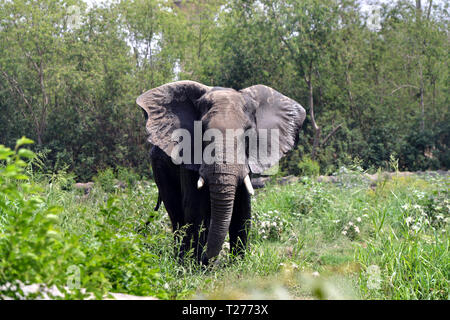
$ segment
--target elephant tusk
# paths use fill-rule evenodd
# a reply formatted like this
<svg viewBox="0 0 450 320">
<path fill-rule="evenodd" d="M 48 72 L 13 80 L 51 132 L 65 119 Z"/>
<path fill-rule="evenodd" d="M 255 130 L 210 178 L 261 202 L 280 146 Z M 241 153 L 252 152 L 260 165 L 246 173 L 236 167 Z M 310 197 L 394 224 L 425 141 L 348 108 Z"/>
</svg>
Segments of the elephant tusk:
<svg viewBox="0 0 450 320">
<path fill-rule="evenodd" d="M 200 176 L 197 183 L 197 188 L 200 189 L 203 187 L 205 182 L 203 178 Z"/>
<path fill-rule="evenodd" d="M 249 175 L 247 175 L 244 180 L 244 183 L 250 195 L 254 195 L 254 189 L 253 189 Z"/>
</svg>

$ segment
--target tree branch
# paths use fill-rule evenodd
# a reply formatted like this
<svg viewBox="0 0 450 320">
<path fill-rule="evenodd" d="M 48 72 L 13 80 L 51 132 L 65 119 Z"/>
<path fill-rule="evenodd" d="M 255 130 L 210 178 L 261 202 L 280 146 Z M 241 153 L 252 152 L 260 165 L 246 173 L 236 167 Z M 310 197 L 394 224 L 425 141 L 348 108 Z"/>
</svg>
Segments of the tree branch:
<svg viewBox="0 0 450 320">
<path fill-rule="evenodd" d="M 320 144 L 321 147 L 323 147 L 332 136 L 342 127 L 342 124 L 340 124 L 334 128 L 323 140 Z"/>
<path fill-rule="evenodd" d="M 430 18 L 431 10 L 432 6 L 432 2 L 434 1 L 430 0 L 429 0 L 429 4 L 427 12 L 427 20 L 431 19 Z"/>
<path fill-rule="evenodd" d="M 413 85 L 405 84 L 407 85 L 403 85 L 399 86 L 390 93 L 392 94 L 401 89 L 404 88 L 408 87 L 417 89 L 417 90 L 421 89 L 418 87 Z"/>
</svg>

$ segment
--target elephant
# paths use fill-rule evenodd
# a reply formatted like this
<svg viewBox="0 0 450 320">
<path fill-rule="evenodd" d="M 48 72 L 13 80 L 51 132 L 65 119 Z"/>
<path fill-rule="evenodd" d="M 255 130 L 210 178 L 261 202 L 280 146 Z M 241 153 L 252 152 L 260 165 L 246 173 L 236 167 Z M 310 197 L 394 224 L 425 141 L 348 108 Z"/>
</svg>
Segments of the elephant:
<svg viewBox="0 0 450 320">
<path fill-rule="evenodd" d="M 229 231 L 230 250 L 234 255 L 243 256 L 246 249 L 251 222 L 251 197 L 254 192 L 251 183 L 250 175 L 263 173 L 273 166 L 297 144 L 299 131 L 306 117 L 305 109 L 298 103 L 266 85 L 255 85 L 238 91 L 230 88 L 212 87 L 193 81 L 183 80 L 165 84 L 145 92 L 137 98 L 136 103 L 143 109 L 146 120 L 145 126 L 149 141 L 152 145 L 150 157 L 153 176 L 159 192 L 158 205 L 163 202 L 175 233 L 181 229 L 185 230 L 178 253 L 178 258 L 182 260 L 189 250 L 193 250 L 194 257 L 198 263 L 207 265 L 209 261 L 220 253 L 226 237 Z M 182 142 L 189 142 L 189 136 L 200 135 L 199 143 L 180 149 Z M 270 157 L 257 157 L 264 148 L 271 148 Z M 214 130 L 218 134 L 205 137 L 207 133 Z M 207 148 L 210 152 L 211 158 L 205 156 Z M 230 139 L 228 131 L 236 133 Z M 268 139 L 269 135 L 277 139 Z M 235 161 L 239 156 L 242 161 Z"/>
</svg>

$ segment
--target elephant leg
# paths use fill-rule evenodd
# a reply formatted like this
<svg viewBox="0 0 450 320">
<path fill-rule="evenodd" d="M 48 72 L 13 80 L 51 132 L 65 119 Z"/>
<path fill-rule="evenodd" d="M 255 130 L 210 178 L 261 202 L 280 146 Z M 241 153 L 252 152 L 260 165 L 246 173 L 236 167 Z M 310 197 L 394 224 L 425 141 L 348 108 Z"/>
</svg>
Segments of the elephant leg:
<svg viewBox="0 0 450 320">
<path fill-rule="evenodd" d="M 182 201 L 184 212 L 184 219 L 186 226 L 186 235 L 183 240 L 184 250 L 187 251 L 193 249 L 194 258 L 201 263 L 202 254 L 207 240 L 207 236 L 210 220 L 210 206 L 209 191 L 206 186 L 199 190 L 197 188 L 197 183 L 199 176 L 198 172 L 182 168 L 180 171 L 180 177 L 182 188 Z"/>
<path fill-rule="evenodd" d="M 151 160 L 154 179 L 158 188 L 159 194 L 171 221 L 173 232 L 175 232 L 175 243 L 177 243 L 178 237 L 177 231 L 185 224 L 184 219 L 184 212 L 182 204 L 182 198 L 179 171 L 179 167 L 172 163 L 171 159 L 160 149 L 156 146 L 152 148 L 151 155 Z M 175 254 L 179 254 L 180 259 L 183 255 L 182 252 L 178 250 L 176 245 L 175 250 Z"/>
<path fill-rule="evenodd" d="M 238 256 L 242 256 L 244 253 L 247 246 L 247 240 L 251 225 L 251 206 L 250 195 L 244 185 L 241 185 L 237 188 L 233 210 L 229 231 L 230 237 L 230 251 L 233 255 Z"/>
</svg>

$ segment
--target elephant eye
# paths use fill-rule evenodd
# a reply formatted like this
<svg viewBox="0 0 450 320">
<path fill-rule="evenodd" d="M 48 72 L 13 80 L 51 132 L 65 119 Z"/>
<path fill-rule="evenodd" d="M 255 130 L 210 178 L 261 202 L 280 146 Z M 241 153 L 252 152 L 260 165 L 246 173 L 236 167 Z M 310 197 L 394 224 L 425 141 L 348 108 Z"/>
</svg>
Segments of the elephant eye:
<svg viewBox="0 0 450 320">
<path fill-rule="evenodd" d="M 249 130 L 253 128 L 253 123 L 250 121 L 248 121 L 245 123 L 244 130 L 245 131 Z"/>
<path fill-rule="evenodd" d="M 244 144 L 245 142 L 245 154 L 248 159 L 250 151 L 250 149 L 249 151 L 250 147 L 250 139 L 247 135 L 245 138 Z"/>
</svg>

